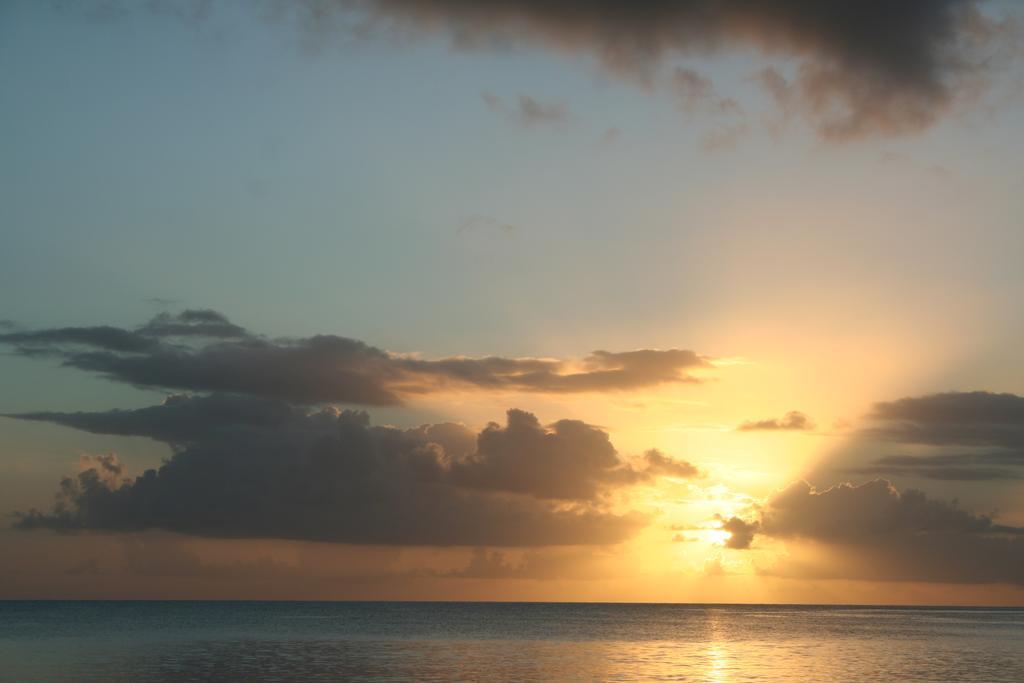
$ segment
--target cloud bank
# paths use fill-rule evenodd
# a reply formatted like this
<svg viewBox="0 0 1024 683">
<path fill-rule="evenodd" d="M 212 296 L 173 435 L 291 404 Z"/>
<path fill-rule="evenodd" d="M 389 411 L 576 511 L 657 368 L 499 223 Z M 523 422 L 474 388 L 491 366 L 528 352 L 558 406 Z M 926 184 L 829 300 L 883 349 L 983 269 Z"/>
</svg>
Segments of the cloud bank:
<svg viewBox="0 0 1024 683">
<path fill-rule="evenodd" d="M 620 458 L 602 430 L 578 421 L 563 420 L 546 429 L 528 412 L 509 410 L 505 426 L 493 422 L 477 435 L 451 422 L 408 429 L 372 426 L 366 413 L 329 408 L 312 412 L 270 399 L 216 395 L 207 397 L 170 396 L 162 405 L 135 410 L 88 413 L 37 413 L 18 416 L 102 433 L 146 436 L 172 444 L 173 456 L 162 466 L 133 479 L 125 479 L 122 463 L 110 458 L 87 462 L 76 476 L 63 479 L 53 509 L 19 514 L 17 526 L 22 529 L 141 531 L 155 529 L 222 538 L 277 538 L 371 545 L 459 545 L 492 546 L 599 545 L 617 543 L 633 535 L 646 522 L 640 514 L 611 514 L 602 500 L 617 488 L 650 480 L 666 471 L 697 473 L 692 465 L 663 456 L 634 467 Z"/>
<path fill-rule="evenodd" d="M 161 314 L 135 330 L 108 326 L 68 327 L 1 333 L 0 340 L 21 355 L 58 358 L 65 366 L 95 373 L 112 380 L 149 388 L 242 394 L 310 404 L 335 402 L 371 406 L 398 405 L 411 396 L 447 390 L 476 390 L 560 393 L 622 391 L 669 383 L 698 381 L 691 371 L 709 367 L 707 359 L 690 350 L 679 349 L 614 352 L 599 350 L 580 360 L 489 357 L 456 357 L 428 360 L 388 352 L 354 339 L 332 335 L 270 340 L 242 329 L 214 310 L 187 310 L 177 315 Z"/>
<path fill-rule="evenodd" d="M 928 451 L 923 454 L 890 454 L 877 458 L 869 465 L 850 471 L 865 474 L 914 476 L 922 478 L 940 480 L 981 481 L 1020 479 L 1024 474 L 1024 398 L 1013 394 L 976 391 L 972 392 L 950 392 L 877 403 L 869 415 L 872 425 L 858 432 L 861 438 L 879 442 L 910 445 Z"/>
<path fill-rule="evenodd" d="M 860 485 L 840 484 L 820 492 L 805 482 L 795 483 L 768 499 L 756 523 L 757 533 L 770 537 L 799 540 L 827 546 L 826 558 L 804 562 L 785 562 L 774 571 L 782 574 L 812 578 L 833 578 L 974 583 L 1007 583 L 1024 585 L 1024 528 L 996 524 L 991 515 L 972 513 L 958 508 L 956 503 L 930 499 L 922 492 L 910 489 L 900 492 L 890 482 L 879 479 Z"/>
</svg>

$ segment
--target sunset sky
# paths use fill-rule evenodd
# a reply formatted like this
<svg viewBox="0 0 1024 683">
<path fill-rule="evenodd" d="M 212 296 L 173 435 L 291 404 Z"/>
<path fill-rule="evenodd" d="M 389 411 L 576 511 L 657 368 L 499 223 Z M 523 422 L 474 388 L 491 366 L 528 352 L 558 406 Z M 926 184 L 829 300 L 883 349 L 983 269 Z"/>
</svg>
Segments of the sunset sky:
<svg viewBox="0 0 1024 683">
<path fill-rule="evenodd" d="M 974 0 L 693 2 L 379 0 L 11 1 L 0 11 L 0 451 L 0 598 L 236 598 L 1024 604 L 1024 16 L 1018 3 Z"/>
</svg>

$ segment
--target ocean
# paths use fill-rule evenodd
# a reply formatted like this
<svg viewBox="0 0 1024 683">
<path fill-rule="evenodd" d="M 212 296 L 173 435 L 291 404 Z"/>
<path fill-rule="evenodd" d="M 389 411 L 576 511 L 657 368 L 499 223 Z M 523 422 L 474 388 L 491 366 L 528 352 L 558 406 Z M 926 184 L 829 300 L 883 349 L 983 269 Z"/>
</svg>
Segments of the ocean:
<svg viewBox="0 0 1024 683">
<path fill-rule="evenodd" d="M 543 681 L 664 680 L 709 681 L 1024 681 L 1024 609 L 618 604 L 320 602 L 100 602 L 0 602 L 0 679 L 7 681 L 353 681 L 365 680 L 470 681 L 480 680 Z"/>
</svg>

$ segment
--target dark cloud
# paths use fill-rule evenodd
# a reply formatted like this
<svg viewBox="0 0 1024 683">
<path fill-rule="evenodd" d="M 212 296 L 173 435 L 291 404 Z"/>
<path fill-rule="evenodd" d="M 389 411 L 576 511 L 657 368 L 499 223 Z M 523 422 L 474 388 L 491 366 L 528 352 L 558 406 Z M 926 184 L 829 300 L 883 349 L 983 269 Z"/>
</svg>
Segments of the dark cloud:
<svg viewBox="0 0 1024 683">
<path fill-rule="evenodd" d="M 961 533 L 991 532 L 995 528 L 990 517 L 978 516 L 957 508 L 955 504 L 929 499 L 920 491 L 908 490 L 901 494 L 886 480 L 878 479 L 858 486 L 844 483 L 819 492 L 806 482 L 796 482 L 771 498 L 762 515 L 763 532 L 775 536 L 798 536 L 827 541 L 840 541 L 896 532 L 951 531 Z"/>
<path fill-rule="evenodd" d="M 755 535 L 759 531 L 760 525 L 756 522 L 748 522 L 736 516 L 722 520 L 722 529 L 729 532 L 731 535 L 725 542 L 726 547 L 734 549 L 746 549 L 750 547 Z"/>
<path fill-rule="evenodd" d="M 650 481 L 661 476 L 688 478 L 699 476 L 699 470 L 689 462 L 673 459 L 655 450 L 649 451 L 644 455 L 642 467 L 636 468 L 624 463 L 603 430 L 577 420 L 561 420 L 545 429 L 532 414 L 517 410 L 509 410 L 505 427 L 492 422 L 478 435 L 476 452 L 465 459 L 452 464 L 451 474 L 455 482 L 467 487 L 527 494 L 543 499 L 594 500 L 604 491 L 615 487 Z"/>
<path fill-rule="evenodd" d="M 1021 472 L 1014 468 L 1024 468 L 1024 398 L 1013 394 L 977 391 L 973 392 L 950 392 L 877 403 L 868 417 L 873 424 L 857 433 L 862 439 L 915 445 L 929 449 L 930 453 L 914 455 L 888 455 L 876 459 L 868 466 L 851 469 L 858 473 L 911 476 L 940 480 L 985 481 L 1021 478 Z M 965 446 L 977 450 L 967 453 L 961 452 Z M 948 449 L 959 449 L 952 453 Z"/>
<path fill-rule="evenodd" d="M 114 410 L 103 412 L 43 412 L 8 414 L 11 418 L 55 423 L 91 433 L 149 437 L 172 445 L 183 444 L 214 438 L 241 429 L 261 428 L 271 430 L 285 429 L 305 421 L 307 412 L 280 401 L 258 398 L 215 394 L 204 397 L 181 395 L 168 396 L 161 405 L 130 410 Z"/>
<path fill-rule="evenodd" d="M 504 116 L 526 127 L 542 124 L 554 124 L 565 123 L 569 118 L 568 110 L 563 103 L 547 103 L 525 95 L 519 95 L 513 104 L 506 103 L 505 99 L 492 93 L 486 92 L 481 95 L 488 109 Z"/>
<path fill-rule="evenodd" d="M 638 475 L 623 464 L 605 432 L 577 420 L 561 420 L 546 430 L 532 414 L 517 410 L 510 410 L 504 427 L 495 423 L 488 425 L 479 435 L 476 453 L 452 466 L 452 480 L 466 487 L 530 494 L 540 498 L 589 500 L 596 498 L 600 490 L 609 484 L 633 483 Z"/>
<path fill-rule="evenodd" d="M 393 405 L 401 402 L 396 386 L 403 378 L 402 363 L 383 351 L 353 339 L 323 335 L 294 341 L 271 341 L 260 339 L 215 342 L 196 347 L 163 345 L 141 354 L 120 354 L 109 352 L 69 352 L 64 355 L 64 365 L 100 374 L 110 379 L 140 386 L 203 391 L 240 393 L 309 403 L 332 402 L 372 405 Z"/>
<path fill-rule="evenodd" d="M 780 571 L 809 575 L 880 580 L 907 580 L 976 583 L 1005 583 L 1024 584 L 1024 528 L 998 525 L 990 515 L 972 513 L 958 508 L 957 503 L 930 499 L 922 492 L 910 489 L 900 492 L 887 481 L 879 479 L 859 486 L 841 484 L 820 492 L 805 482 L 797 482 L 769 499 L 761 512 L 760 533 L 777 538 L 806 540 L 829 546 L 833 558 L 842 558 L 841 563 L 824 566 L 783 567 Z"/>
<path fill-rule="evenodd" d="M 541 499 L 594 501 L 606 490 L 668 476 L 688 478 L 700 476 L 696 466 L 652 450 L 645 454 L 640 468 L 625 464 L 603 430 L 576 420 L 561 420 L 546 428 L 534 416 L 526 411 L 508 410 L 506 426 L 491 422 L 479 435 L 457 423 L 430 424 L 407 430 L 392 430 L 405 436 L 412 443 L 439 445 L 444 455 L 438 460 L 444 480 L 461 488 L 529 495 Z M 277 400 L 226 395 L 198 396 L 172 395 L 160 405 L 131 410 L 68 413 L 46 412 L 8 414 L 11 418 L 50 422 L 98 434 L 142 436 L 162 441 L 181 451 L 193 445 L 215 443 L 231 448 L 235 439 L 247 439 L 254 431 L 274 435 L 293 432 L 308 433 L 312 418 L 307 411 Z"/>
<path fill-rule="evenodd" d="M 999 394 L 981 391 L 969 392 L 951 392 L 918 397 L 910 397 L 891 402 L 877 403 L 868 417 L 881 423 L 860 432 L 865 436 L 887 441 L 935 445 L 994 446 L 1012 448 L 1024 448 L 1024 397 L 1007 393 Z"/>
<path fill-rule="evenodd" d="M 575 0 L 476 0 L 471 2 L 440 0 L 363 0 L 350 2 L 305 4 L 305 19 L 323 27 L 335 14 L 356 7 L 370 17 L 366 27 L 389 26 L 406 35 L 409 29 L 446 31 L 458 46 L 472 48 L 520 43 L 539 44 L 562 50 L 591 52 L 613 71 L 651 80 L 658 64 L 673 56 L 699 55 L 751 47 L 769 55 L 791 58 L 795 72 L 775 94 L 805 114 L 825 139 L 845 139 L 875 133 L 896 134 L 920 130 L 936 121 L 956 99 L 977 83 L 1002 27 L 981 11 L 976 0 L 864 0 L 854 3 L 843 0 L 711 0 L 642 2 Z"/>
<path fill-rule="evenodd" d="M 356 340 L 332 335 L 319 335 L 307 338 L 270 340 L 248 333 L 217 312 L 194 309 L 175 316 L 160 314 L 135 331 L 111 327 L 58 328 L 0 334 L 0 343 L 12 345 L 19 354 L 60 357 L 64 365 L 100 374 L 109 379 L 144 387 L 244 394 L 307 403 L 337 402 L 364 405 L 392 405 L 401 403 L 404 397 L 448 389 L 476 389 L 558 393 L 627 390 L 670 382 L 696 382 L 689 370 L 708 367 L 708 362 L 693 351 L 673 349 L 620 352 L 596 351 L 579 362 L 547 359 L 489 357 L 481 358 L 458 357 L 426 360 L 393 354 Z"/>
<path fill-rule="evenodd" d="M 328 409 L 310 413 L 265 399 L 216 396 L 199 398 L 173 397 L 160 406 L 130 411 L 27 416 L 104 433 L 145 435 L 172 443 L 173 455 L 162 467 L 126 481 L 120 463 L 109 455 L 83 462 L 81 472 L 63 480 L 53 509 L 19 514 L 17 526 L 24 529 L 136 531 L 158 529 L 202 536 L 236 538 L 280 538 L 378 545 L 468 545 L 513 546 L 612 544 L 631 536 L 644 524 L 642 516 L 609 514 L 595 500 L 601 490 L 626 485 L 654 475 L 630 470 L 620 462 L 605 433 L 584 423 L 564 420 L 545 430 L 531 414 L 510 410 L 506 426 L 491 425 L 478 435 L 475 451 L 466 453 L 472 433 L 457 424 L 428 425 L 410 430 L 370 426 L 366 413 Z"/>
<path fill-rule="evenodd" d="M 754 421 L 748 421 L 741 424 L 736 430 L 740 431 L 800 431 L 813 429 L 814 425 L 808 416 L 798 411 L 790 411 L 782 418 L 777 418 Z"/>
</svg>

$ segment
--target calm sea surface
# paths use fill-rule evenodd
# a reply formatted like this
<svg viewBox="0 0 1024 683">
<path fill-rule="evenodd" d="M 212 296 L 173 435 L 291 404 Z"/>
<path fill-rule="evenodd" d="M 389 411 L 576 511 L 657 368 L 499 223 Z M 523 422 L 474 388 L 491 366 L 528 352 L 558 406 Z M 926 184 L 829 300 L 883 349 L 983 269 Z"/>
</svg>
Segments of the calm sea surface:
<svg viewBox="0 0 1024 683">
<path fill-rule="evenodd" d="M 0 679 L 14 681 L 182 681 L 459 680 L 932 681 L 1024 681 L 1024 609 L 911 609 L 832 607 L 454 603 L 178 602 L 0 602 Z"/>
</svg>

